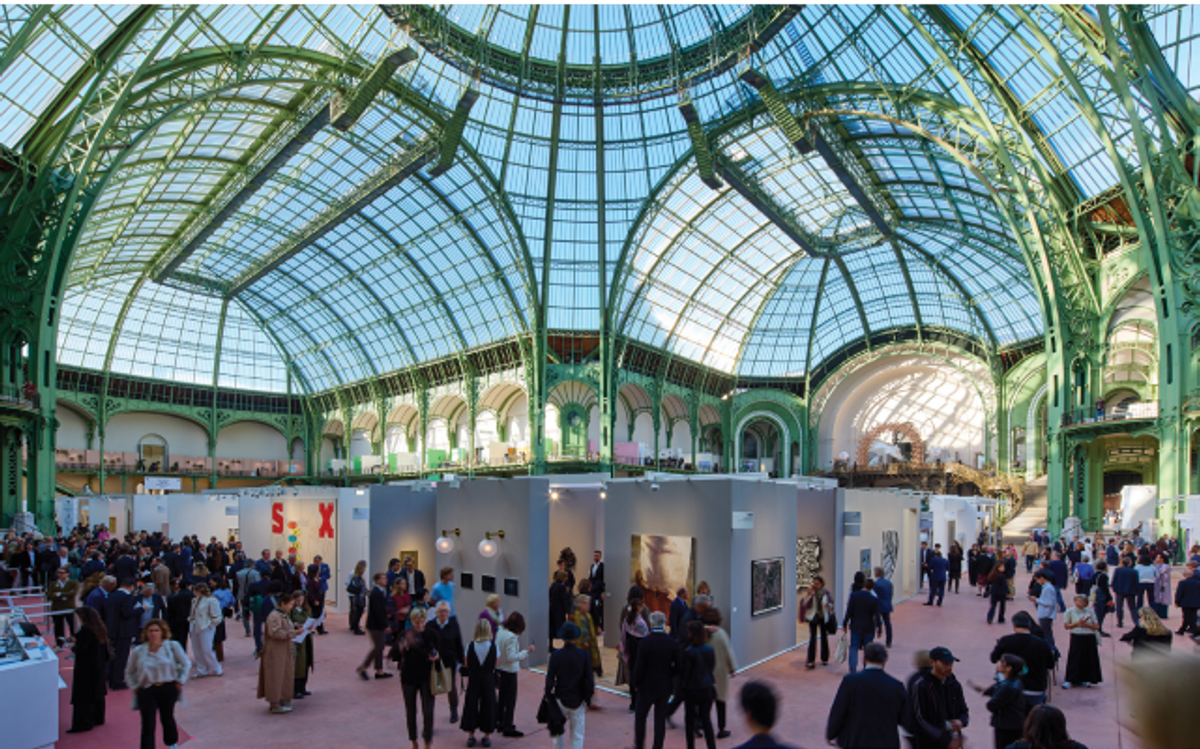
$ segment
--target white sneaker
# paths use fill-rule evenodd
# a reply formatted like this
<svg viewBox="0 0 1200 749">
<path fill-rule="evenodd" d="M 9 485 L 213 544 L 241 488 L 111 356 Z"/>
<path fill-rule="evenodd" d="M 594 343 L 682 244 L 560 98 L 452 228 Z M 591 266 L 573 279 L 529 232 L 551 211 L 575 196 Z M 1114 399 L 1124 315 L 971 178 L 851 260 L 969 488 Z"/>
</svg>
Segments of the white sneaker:
<svg viewBox="0 0 1200 749">
<path fill-rule="evenodd" d="M 1062 687 L 1062 689 L 1066 690 L 1071 689 L 1072 685 L 1070 682 L 1063 682 Z"/>
</svg>

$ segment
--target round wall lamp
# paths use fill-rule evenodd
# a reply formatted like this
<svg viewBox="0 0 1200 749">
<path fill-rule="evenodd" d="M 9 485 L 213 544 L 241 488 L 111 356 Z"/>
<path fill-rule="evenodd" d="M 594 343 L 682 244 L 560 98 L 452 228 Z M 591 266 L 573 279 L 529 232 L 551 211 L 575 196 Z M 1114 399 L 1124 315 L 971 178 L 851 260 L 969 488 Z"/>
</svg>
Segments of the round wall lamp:
<svg viewBox="0 0 1200 749">
<path fill-rule="evenodd" d="M 550 492 L 549 496 L 551 500 L 557 501 L 560 497 L 559 490 L 555 489 Z"/>
<path fill-rule="evenodd" d="M 493 558 L 498 552 L 498 543 L 493 538 L 493 536 L 503 539 L 505 535 L 503 529 L 496 532 L 485 532 L 485 538 L 479 542 L 478 549 L 480 555 L 486 558 Z"/>
<path fill-rule="evenodd" d="M 460 529 L 456 528 L 449 531 L 443 530 L 440 537 L 436 540 L 435 545 L 437 552 L 447 554 L 453 551 L 455 547 L 455 540 L 450 535 L 458 536 L 462 535 Z"/>
</svg>

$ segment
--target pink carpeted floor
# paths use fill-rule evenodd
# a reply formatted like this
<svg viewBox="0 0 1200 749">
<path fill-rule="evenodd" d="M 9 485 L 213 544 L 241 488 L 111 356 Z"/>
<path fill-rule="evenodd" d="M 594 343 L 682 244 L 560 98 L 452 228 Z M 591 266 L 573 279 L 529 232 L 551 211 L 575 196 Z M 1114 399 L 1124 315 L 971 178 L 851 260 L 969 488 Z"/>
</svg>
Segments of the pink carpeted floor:
<svg viewBox="0 0 1200 749">
<path fill-rule="evenodd" d="M 200 680 L 186 687 L 187 704 L 176 713 L 189 749 L 302 746 L 374 749 L 408 746 L 398 679 L 362 682 L 353 671 L 369 648 L 368 638 L 351 635 L 342 616 L 329 615 L 330 634 L 316 641 L 316 672 L 310 680 L 311 697 L 295 703 L 295 711 L 287 715 L 268 715 L 265 703 L 255 699 L 257 663 L 252 657 L 252 639 L 241 636 L 240 623 L 230 620 L 223 677 Z M 955 666 L 959 679 L 987 683 L 994 668 L 987 657 L 996 638 L 1010 631 L 1010 625 L 986 625 L 986 602 L 964 588 L 961 594 L 948 593 L 943 608 L 921 606 L 924 597 L 900 603 L 894 615 L 895 639 L 888 671 L 902 680 L 912 671 L 912 651 L 941 645 L 949 647 L 963 661 Z M 804 671 L 802 651 L 792 651 L 738 675 L 731 684 L 734 693 L 743 680 L 760 679 L 774 683 L 784 703 L 777 737 L 800 747 L 825 746 L 824 725 L 838 682 L 848 669 L 841 665 Z M 1134 734 L 1120 726 L 1130 722 L 1114 662 L 1129 658 L 1129 646 L 1114 638 L 1105 640 L 1101 652 L 1105 682 L 1096 688 L 1054 692 L 1053 702 L 1065 711 L 1072 736 L 1093 749 L 1134 749 L 1139 745 Z M 125 749 L 137 745 L 138 718 L 130 709 L 127 691 L 109 696 L 107 725 L 83 735 L 61 734 L 60 749 Z M 587 745 L 606 749 L 632 746 L 633 722 L 626 697 L 601 692 L 595 701 L 602 709 L 587 715 Z M 548 747 L 551 739 L 534 720 L 543 680 L 539 673 L 521 672 L 517 724 L 528 735 L 520 739 L 492 738 L 495 747 Z M 968 746 L 991 747 L 992 741 L 984 697 L 966 689 L 972 720 L 967 730 Z M 465 746 L 466 734 L 449 723 L 445 698 L 438 697 L 434 747 Z M 730 707 L 731 738 L 718 743 L 730 748 L 748 738 L 733 695 Z M 60 724 L 63 732 L 70 724 L 69 690 L 60 691 Z M 682 729 L 668 731 L 666 747 L 684 747 L 684 735 Z M 63 678 L 70 684 L 71 661 L 63 659 Z M 1018 592 L 1025 589 L 1028 578 L 1022 569 L 1017 580 Z M 1193 649 L 1190 641 L 1179 639 L 1176 649 Z M 1168 626 L 1177 627 L 1179 612 L 1174 608 Z M 1111 616 L 1106 628 L 1120 635 Z M 1018 603 L 1015 609 L 1033 610 L 1031 605 Z M 1055 634 L 1062 643 L 1068 634 L 1061 630 Z"/>
</svg>

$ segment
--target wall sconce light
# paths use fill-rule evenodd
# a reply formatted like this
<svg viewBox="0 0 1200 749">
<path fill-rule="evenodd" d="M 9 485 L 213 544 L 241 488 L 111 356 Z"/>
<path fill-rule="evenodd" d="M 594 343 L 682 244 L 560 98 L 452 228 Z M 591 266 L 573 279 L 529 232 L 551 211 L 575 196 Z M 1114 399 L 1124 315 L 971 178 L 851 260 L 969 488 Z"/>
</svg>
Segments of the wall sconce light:
<svg viewBox="0 0 1200 749">
<path fill-rule="evenodd" d="M 602 483 L 599 495 L 600 499 L 606 499 L 607 495 L 607 485 Z"/>
<path fill-rule="evenodd" d="M 460 529 L 456 528 L 449 531 L 443 530 L 440 537 L 436 540 L 435 545 L 437 552 L 447 554 L 453 551 L 455 547 L 455 539 L 450 537 L 450 533 L 457 537 L 461 535 Z"/>
<path fill-rule="evenodd" d="M 504 538 L 505 534 L 503 530 L 495 532 L 485 532 L 485 538 L 479 542 L 478 549 L 480 555 L 486 558 L 493 558 L 498 552 L 498 544 L 492 537 Z"/>
<path fill-rule="evenodd" d="M 552 489 L 549 495 L 551 500 L 556 501 L 559 499 L 560 495 L 559 491 L 556 489 Z"/>
</svg>

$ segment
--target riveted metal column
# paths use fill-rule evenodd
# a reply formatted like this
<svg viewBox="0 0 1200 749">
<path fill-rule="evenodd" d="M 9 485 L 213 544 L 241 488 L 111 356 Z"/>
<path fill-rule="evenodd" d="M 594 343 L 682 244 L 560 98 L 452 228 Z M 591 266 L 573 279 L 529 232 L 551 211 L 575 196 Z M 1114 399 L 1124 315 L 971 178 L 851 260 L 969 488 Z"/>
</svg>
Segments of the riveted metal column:
<svg viewBox="0 0 1200 749">
<path fill-rule="evenodd" d="M 22 484 L 22 453 L 23 431 L 15 425 L 0 424 L 0 522 L 10 528 L 13 515 L 20 511 L 21 503 L 20 493 Z"/>
<path fill-rule="evenodd" d="M 606 216 L 606 163 L 604 118 L 603 114 L 604 94 L 600 84 L 601 49 L 599 6 L 593 6 L 594 43 L 597 53 L 594 57 L 594 65 L 596 85 L 593 106 L 596 141 L 597 248 L 598 261 L 599 351 L 600 364 L 599 373 L 599 462 L 601 472 L 611 472 L 615 447 L 614 420 L 616 389 L 616 369 L 614 361 L 608 306 Z"/>
</svg>

